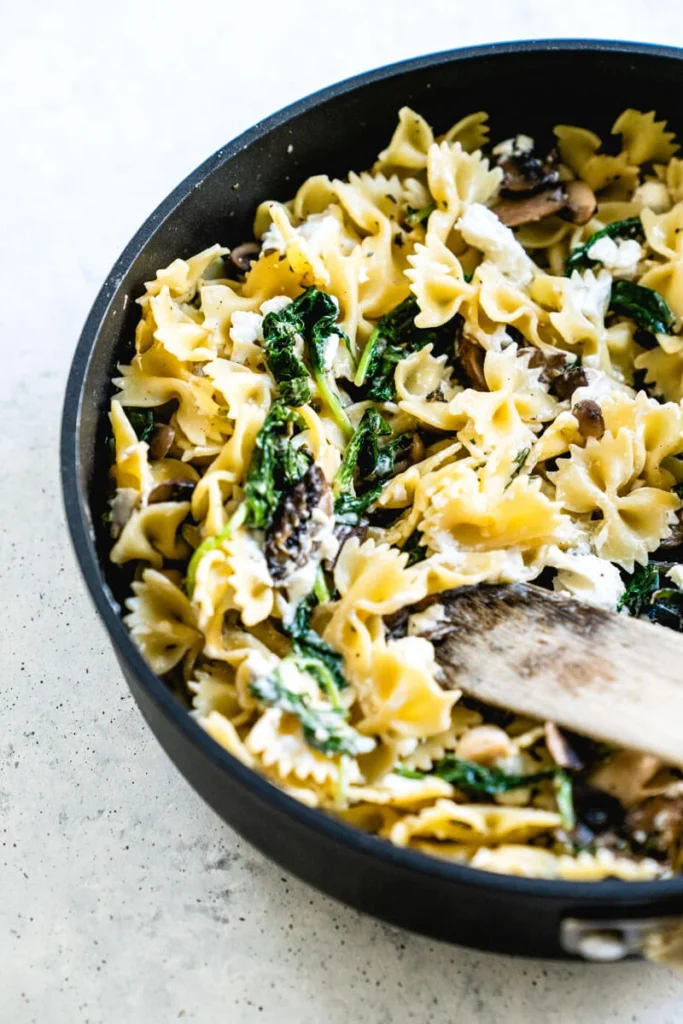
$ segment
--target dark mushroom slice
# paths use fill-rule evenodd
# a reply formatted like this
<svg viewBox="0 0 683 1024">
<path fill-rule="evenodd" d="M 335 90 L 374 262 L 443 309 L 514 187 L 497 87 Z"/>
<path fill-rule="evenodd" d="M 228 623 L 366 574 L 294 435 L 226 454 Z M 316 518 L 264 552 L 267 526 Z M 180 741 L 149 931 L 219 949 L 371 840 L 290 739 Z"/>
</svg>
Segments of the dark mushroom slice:
<svg viewBox="0 0 683 1024">
<path fill-rule="evenodd" d="M 578 422 L 579 428 L 579 432 L 583 438 L 594 438 L 599 439 L 604 435 L 605 429 L 604 419 L 599 405 L 594 400 L 585 400 L 577 403 L 573 406 L 572 411 Z"/>
<path fill-rule="evenodd" d="M 258 260 L 260 253 L 260 245 L 256 242 L 245 242 L 231 250 L 228 255 L 227 259 L 240 274 L 244 274 L 248 272 L 252 263 Z"/>
<path fill-rule="evenodd" d="M 665 855 L 683 840 L 683 797 L 668 798 L 662 794 L 649 798 L 629 809 L 624 822 L 624 830 L 636 845 L 644 848 L 650 853 L 656 855 Z"/>
<path fill-rule="evenodd" d="M 567 205 L 567 198 L 564 186 L 557 186 L 530 194 L 522 194 L 517 198 L 505 198 L 496 204 L 494 211 L 501 221 L 508 227 L 517 227 L 527 224 L 537 222 L 548 216 L 563 212 Z"/>
<path fill-rule="evenodd" d="M 585 371 L 581 366 L 573 367 L 554 377 L 551 383 L 551 391 L 561 400 L 569 400 L 577 389 L 588 385 L 588 380 Z"/>
<path fill-rule="evenodd" d="M 553 760 L 559 767 L 575 770 L 580 770 L 584 767 L 581 760 L 570 744 L 564 733 L 555 723 L 548 721 L 544 726 L 546 745 Z"/>
<path fill-rule="evenodd" d="M 485 350 L 478 344 L 461 333 L 456 340 L 456 357 L 459 367 L 472 388 L 478 391 L 488 391 L 489 389 L 484 372 Z"/>
<path fill-rule="evenodd" d="M 284 498 L 267 534 L 265 550 L 269 570 L 274 580 L 282 581 L 296 569 L 304 566 L 315 553 L 317 537 L 320 525 L 313 514 L 317 508 L 328 517 L 333 517 L 333 498 L 331 488 L 319 466 L 313 463 L 301 479 Z"/>
<path fill-rule="evenodd" d="M 567 368 L 567 355 L 563 352 L 546 352 L 540 349 L 533 348 L 528 362 L 530 368 L 541 368 L 541 372 L 539 376 L 540 381 L 544 383 L 549 383 L 565 373 Z"/>
<path fill-rule="evenodd" d="M 117 539 L 120 535 L 124 527 L 130 518 L 138 503 L 139 499 L 139 492 L 133 488 L 118 488 L 110 503 L 110 533 L 113 540 Z"/>
<path fill-rule="evenodd" d="M 190 499 L 195 488 L 195 482 L 184 479 L 172 479 L 159 482 L 151 489 L 147 497 L 147 503 L 152 504 L 170 501 L 186 501 Z"/>
<path fill-rule="evenodd" d="M 585 182 L 574 180 L 565 184 L 566 198 L 566 208 L 563 214 L 564 219 L 568 220 L 572 223 L 578 225 L 585 225 L 597 211 L 597 200 L 593 191 Z"/>
<path fill-rule="evenodd" d="M 670 528 L 670 532 L 660 543 L 659 549 L 668 549 L 680 547 L 683 543 L 683 524 L 680 511 L 677 514 L 677 518 Z"/>
<path fill-rule="evenodd" d="M 500 194 L 505 197 L 515 198 L 521 194 L 529 195 L 546 189 L 557 184 L 559 180 L 558 155 L 554 149 L 543 161 L 534 155 L 533 151 L 505 154 L 498 159 L 497 163 L 503 172 L 503 178 L 501 183 Z"/>
<path fill-rule="evenodd" d="M 167 455 L 175 440 L 175 430 L 167 424 L 159 423 L 155 425 L 149 444 L 149 454 L 154 459 L 163 459 Z"/>
</svg>

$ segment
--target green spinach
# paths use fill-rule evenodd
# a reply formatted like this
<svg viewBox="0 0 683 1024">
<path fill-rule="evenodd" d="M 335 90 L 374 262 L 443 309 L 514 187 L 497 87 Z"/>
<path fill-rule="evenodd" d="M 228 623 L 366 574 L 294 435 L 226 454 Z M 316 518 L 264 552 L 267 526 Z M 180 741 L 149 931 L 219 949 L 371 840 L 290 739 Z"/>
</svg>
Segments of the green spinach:
<svg viewBox="0 0 683 1024">
<path fill-rule="evenodd" d="M 413 228 L 428 218 L 436 208 L 436 203 L 432 202 L 421 208 L 415 208 L 407 204 L 405 220 L 409 227 Z"/>
<path fill-rule="evenodd" d="M 391 435 L 392 429 L 376 408 L 371 407 L 365 410 L 363 417 L 347 446 L 333 485 L 335 500 L 335 515 L 343 522 L 355 524 L 366 509 L 376 500 L 382 489 L 382 482 L 394 472 L 396 460 L 410 443 L 409 435 L 402 435 L 382 445 L 378 444 L 380 437 Z M 356 493 L 354 478 L 356 472 L 364 482 L 376 482 L 361 494 Z"/>
<path fill-rule="evenodd" d="M 642 242 L 646 236 L 639 216 L 614 222 L 590 236 L 586 242 L 571 251 L 565 262 L 565 276 L 570 276 L 575 270 L 588 269 L 600 261 L 590 258 L 589 252 L 593 245 L 602 238 L 607 237 L 614 239 L 636 239 Z"/>
<path fill-rule="evenodd" d="M 668 580 L 664 584 L 664 576 L 674 563 L 653 561 L 636 570 L 631 576 L 617 609 L 627 611 L 629 615 L 636 617 L 645 617 L 651 621 L 679 632 L 683 632 L 683 591 Z"/>
<path fill-rule="evenodd" d="M 306 694 L 295 693 L 286 687 L 282 680 L 280 670 L 276 669 L 271 675 L 254 680 L 249 687 L 252 696 L 265 706 L 276 708 L 297 717 L 301 723 L 305 741 L 311 746 L 327 756 L 346 754 L 353 756 L 367 752 L 374 747 L 374 741 L 362 735 L 347 723 L 347 712 L 340 708 L 330 707 L 321 708 L 311 706 L 310 699 Z"/>
<path fill-rule="evenodd" d="M 445 354 L 451 358 L 454 353 L 455 332 L 452 323 L 436 329 L 421 329 L 416 327 L 414 321 L 420 310 L 416 299 L 411 295 L 378 321 L 365 346 L 358 367 L 354 382 L 359 387 L 364 387 L 366 396 L 373 401 L 392 401 L 395 397 L 394 373 L 397 363 L 412 353 L 431 343 L 435 355 Z"/>
<path fill-rule="evenodd" d="M 153 432 L 155 424 L 153 411 L 150 409 L 132 409 L 127 412 L 127 417 L 131 425 L 137 434 L 139 441 L 148 442 Z"/>
<path fill-rule="evenodd" d="M 231 537 L 242 524 L 259 529 L 268 529 L 284 493 L 300 480 L 311 464 L 312 458 L 306 449 L 294 446 L 291 440 L 294 430 L 303 428 L 305 424 L 297 412 L 276 401 L 272 406 L 256 438 L 253 451 L 244 486 L 244 499 L 222 531 L 200 544 L 194 552 L 189 562 L 186 580 L 186 588 L 191 597 L 195 586 L 197 566 L 204 555 Z"/>
<path fill-rule="evenodd" d="M 670 334 L 676 321 L 676 317 L 662 296 L 654 290 L 627 280 L 617 280 L 612 285 L 609 309 L 616 313 L 633 320 L 641 329 L 654 334 Z"/>
<path fill-rule="evenodd" d="M 349 340 L 336 322 L 339 311 L 336 299 L 315 287 L 310 287 L 282 310 L 267 314 L 263 322 L 264 346 L 268 368 L 278 383 L 282 399 L 287 405 L 300 406 L 311 399 L 312 389 L 309 372 L 303 360 L 296 352 L 297 339 L 301 338 L 305 343 L 313 377 L 321 396 L 328 406 L 333 417 L 347 437 L 351 436 L 353 429 L 341 402 L 332 370 L 326 355 L 329 339 L 336 336 L 349 347 Z"/>
</svg>

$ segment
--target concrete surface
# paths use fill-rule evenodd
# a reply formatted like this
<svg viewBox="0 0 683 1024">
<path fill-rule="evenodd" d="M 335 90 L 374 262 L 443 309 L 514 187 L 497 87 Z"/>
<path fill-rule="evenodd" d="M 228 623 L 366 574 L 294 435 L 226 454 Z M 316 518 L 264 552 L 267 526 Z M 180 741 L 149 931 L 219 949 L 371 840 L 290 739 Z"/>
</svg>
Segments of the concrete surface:
<svg viewBox="0 0 683 1024">
<path fill-rule="evenodd" d="M 346 910 L 283 874 L 223 826 L 179 777 L 139 718 L 78 575 L 64 529 L 57 466 L 58 424 L 63 385 L 80 326 L 104 274 L 136 227 L 173 185 L 220 144 L 275 108 L 336 79 L 419 51 L 504 38 L 552 35 L 637 37 L 672 43 L 683 41 L 680 6 L 670 0 L 639 16 L 641 3 L 490 1 L 483 5 L 450 0 L 242 4 L 227 0 L 92 3 L 3 0 L 0 40 L 0 224 L 0 333 L 3 369 L 0 375 L 0 535 L 2 710 L 0 741 L 0 1021 L 15 1024 L 156 1024 L 160 1022 L 360 1022 L 597 1024 L 608 1021 L 674 1024 L 683 1018 L 683 979 L 650 966 L 566 967 L 486 956 L 416 938 Z"/>
</svg>

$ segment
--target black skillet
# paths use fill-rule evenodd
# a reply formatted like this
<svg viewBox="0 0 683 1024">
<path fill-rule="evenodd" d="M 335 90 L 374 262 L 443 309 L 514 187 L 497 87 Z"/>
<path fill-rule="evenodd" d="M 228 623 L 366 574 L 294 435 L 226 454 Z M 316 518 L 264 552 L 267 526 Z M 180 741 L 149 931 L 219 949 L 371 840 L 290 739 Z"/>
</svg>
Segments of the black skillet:
<svg viewBox="0 0 683 1024">
<path fill-rule="evenodd" d="M 364 74 L 310 96 L 263 121 L 215 153 L 164 200 L 130 242 L 106 280 L 89 315 L 75 354 L 65 398 L 61 444 L 62 477 L 68 523 L 80 566 L 135 699 L 161 745 L 187 779 L 222 818 L 267 855 L 309 883 L 356 908 L 411 929 L 460 944 L 519 955 L 613 959 L 638 951 L 643 933 L 662 918 L 683 915 L 683 878 L 642 883 L 577 883 L 517 878 L 477 871 L 395 847 L 296 802 L 234 759 L 208 736 L 139 655 L 119 618 L 124 584 L 107 561 L 108 542 L 99 524 L 107 485 L 106 415 L 115 365 L 130 345 L 139 308 L 133 303 L 155 271 L 179 255 L 188 256 L 217 241 L 233 246 L 250 238 L 255 207 L 265 198 L 287 199 L 309 174 L 341 175 L 369 166 L 391 135 L 399 108 L 408 103 L 442 132 L 463 115 L 482 109 L 490 113 L 494 141 L 522 132 L 538 138 L 542 152 L 555 122 L 585 125 L 605 138 L 616 115 L 627 107 L 658 111 L 682 137 L 683 51 L 665 47 L 593 41 L 549 41 L 485 46 L 422 57 Z"/>
</svg>

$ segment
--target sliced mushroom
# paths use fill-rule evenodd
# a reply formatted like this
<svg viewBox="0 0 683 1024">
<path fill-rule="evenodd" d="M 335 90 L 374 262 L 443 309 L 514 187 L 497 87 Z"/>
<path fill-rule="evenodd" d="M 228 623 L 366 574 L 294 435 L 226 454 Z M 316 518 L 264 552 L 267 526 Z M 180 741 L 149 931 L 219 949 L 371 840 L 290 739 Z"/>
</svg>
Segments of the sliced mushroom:
<svg viewBox="0 0 683 1024">
<path fill-rule="evenodd" d="M 676 521 L 671 525 L 669 534 L 660 542 L 659 548 L 670 549 L 683 545 L 683 524 L 680 513 L 678 511 Z"/>
<path fill-rule="evenodd" d="M 554 761 L 558 766 L 575 770 L 583 769 L 583 763 L 569 743 L 565 735 L 555 723 L 548 721 L 544 726 L 546 744 L 549 752 Z"/>
<path fill-rule="evenodd" d="M 489 391 L 484 372 L 485 351 L 481 346 L 461 333 L 456 340 L 456 358 L 467 380 L 476 391 Z"/>
<path fill-rule="evenodd" d="M 501 195 L 513 198 L 521 194 L 529 195 L 546 189 L 557 184 L 559 176 L 557 153 L 553 151 L 543 160 L 533 155 L 532 151 L 504 154 L 498 161 L 498 165 L 503 172 L 503 178 L 501 184 Z"/>
<path fill-rule="evenodd" d="M 560 400 L 569 400 L 577 389 L 588 385 L 588 379 L 584 370 L 582 367 L 578 366 L 565 371 L 553 378 L 551 389 Z"/>
<path fill-rule="evenodd" d="M 168 453 L 175 440 L 175 430 L 166 424 L 161 423 L 155 425 L 149 444 L 149 454 L 154 459 L 163 459 Z"/>
<path fill-rule="evenodd" d="M 139 501 L 139 492 L 133 488 L 118 488 L 110 503 L 111 518 L 110 519 L 110 531 L 112 539 L 117 539 L 120 535 L 124 527 L 130 518 Z"/>
<path fill-rule="evenodd" d="M 494 211 L 501 221 L 508 227 L 516 227 L 542 220 L 544 217 L 564 211 L 567 205 L 567 196 L 563 186 L 557 186 L 530 194 L 523 194 L 518 198 L 511 198 L 503 199 L 494 207 Z"/>
<path fill-rule="evenodd" d="M 566 372 L 567 364 L 567 357 L 566 353 L 559 351 L 544 351 L 533 347 L 529 359 L 529 368 L 541 368 L 541 372 L 538 379 L 544 383 L 550 383 Z"/>
<path fill-rule="evenodd" d="M 338 549 L 333 559 L 326 559 L 323 563 L 323 567 L 328 573 L 333 571 L 344 543 L 351 537 L 358 537 L 361 543 L 364 541 L 369 527 L 369 519 L 361 517 L 358 523 L 354 525 L 342 523 L 336 523 L 334 530 L 334 535 L 338 543 Z"/>
<path fill-rule="evenodd" d="M 639 846 L 646 846 L 649 852 L 665 854 L 679 841 L 683 830 L 683 798 L 671 799 L 664 796 L 654 796 L 631 808 L 626 816 L 624 829 Z"/>
<path fill-rule="evenodd" d="M 248 273 L 252 263 L 258 259 L 260 252 L 260 245 L 256 242 L 245 242 L 231 250 L 228 257 L 229 260 L 240 273 Z"/>
<path fill-rule="evenodd" d="M 587 184 L 581 181 L 575 180 L 565 184 L 566 196 L 566 208 L 564 218 L 577 225 L 585 225 L 595 213 L 597 209 L 597 200 L 593 191 Z"/>
<path fill-rule="evenodd" d="M 578 403 L 572 407 L 572 411 L 578 422 L 579 428 L 579 432 L 583 438 L 594 438 L 599 439 L 604 435 L 605 429 L 604 419 L 599 405 L 594 400 L 585 400 Z"/>
<path fill-rule="evenodd" d="M 267 534 L 265 551 L 269 569 L 273 579 L 282 581 L 296 569 L 305 565 L 314 553 L 317 536 L 320 531 L 320 518 L 314 514 L 318 510 L 326 517 L 333 517 L 333 500 L 331 488 L 319 466 L 313 463 L 304 475 L 285 498 Z"/>
<path fill-rule="evenodd" d="M 151 489 L 147 497 L 147 503 L 152 504 L 170 501 L 187 501 L 191 497 L 196 484 L 192 481 L 184 479 L 173 479 L 159 482 Z"/>
</svg>

